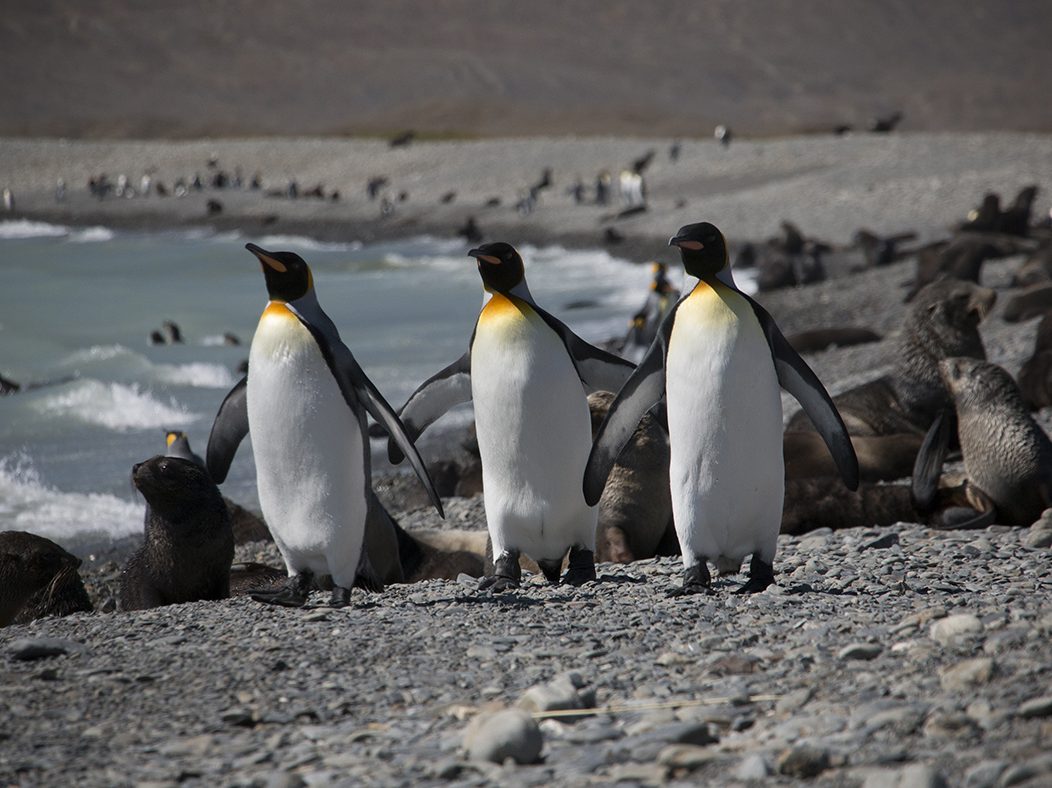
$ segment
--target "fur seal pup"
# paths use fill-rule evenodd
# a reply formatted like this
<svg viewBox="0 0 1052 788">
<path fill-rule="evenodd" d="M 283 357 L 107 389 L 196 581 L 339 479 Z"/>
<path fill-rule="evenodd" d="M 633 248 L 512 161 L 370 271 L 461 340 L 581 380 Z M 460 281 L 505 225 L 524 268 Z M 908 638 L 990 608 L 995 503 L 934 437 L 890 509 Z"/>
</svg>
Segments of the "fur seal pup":
<svg viewBox="0 0 1052 788">
<path fill-rule="evenodd" d="M 865 436 L 851 435 L 851 441 L 859 462 L 861 480 L 869 482 L 903 478 L 911 474 L 916 456 L 923 439 L 922 434 L 910 432 L 887 435 Z M 819 477 L 836 476 L 837 469 L 821 437 L 816 432 L 796 431 L 783 434 L 783 451 L 786 479 L 791 480 Z"/>
<path fill-rule="evenodd" d="M 1029 236 L 1030 223 L 1033 204 L 1039 189 L 1037 185 L 1029 185 L 1020 190 L 1009 207 L 1002 212 L 1000 218 L 1000 231 L 1005 234 L 1023 237 Z"/>
<path fill-rule="evenodd" d="M 509 243 L 495 242 L 471 250 L 485 289 L 491 296 L 479 314 L 465 354 L 419 386 L 399 412 L 411 441 L 453 406 L 472 400 L 482 467 L 486 518 L 495 556 L 495 575 L 484 578 L 479 588 L 500 591 L 520 585 L 519 554 L 524 553 L 538 562 L 550 582 L 559 582 L 564 555 L 570 552 L 570 567 L 564 582 L 579 585 L 595 579 L 594 554 L 597 519 L 596 500 L 586 504 L 579 482 L 592 441 L 586 391 L 618 389 L 634 368 L 630 363 L 588 344 L 536 303 L 527 285 L 522 257 Z M 401 461 L 402 453 L 389 441 L 389 457 L 394 464 Z"/>
<path fill-rule="evenodd" d="M 0 628 L 13 623 L 24 623 L 45 616 L 63 616 L 75 612 L 91 612 L 93 608 L 77 571 L 81 561 L 49 539 L 23 531 L 0 531 Z"/>
<path fill-rule="evenodd" d="M 1044 314 L 1037 327 L 1034 350 L 1030 358 L 1023 364 L 1017 377 L 1017 381 L 1024 401 L 1031 410 L 1037 410 L 1052 404 L 1052 310 Z"/>
<path fill-rule="evenodd" d="M 234 541 L 227 509 L 218 489 L 206 471 L 191 461 L 159 455 L 132 467 L 132 481 L 146 499 L 145 542 L 128 560 L 121 575 L 119 601 L 123 610 L 136 610 L 199 600 L 215 600 L 229 597 L 229 574 L 234 552 Z"/>
<path fill-rule="evenodd" d="M 918 253 L 914 281 L 904 300 L 907 303 L 911 302 L 924 287 L 933 282 L 948 279 L 955 279 L 978 283 L 983 263 L 987 260 L 1011 253 L 1011 250 L 982 237 L 968 236 L 958 236 L 942 247 L 934 245 Z"/>
<path fill-rule="evenodd" d="M 940 372 L 955 401 L 957 431 L 968 481 L 988 496 L 996 508 L 997 523 L 1030 526 L 1052 502 L 1052 442 L 1028 412 L 1018 388 L 1008 373 L 997 365 L 971 358 L 949 358 L 939 363 Z M 937 484 L 952 431 L 952 421 L 941 414 L 931 426 L 917 458 L 913 485 L 920 507 L 930 506 L 933 489 Z"/>
<path fill-rule="evenodd" d="M 1052 282 L 1052 239 L 1046 239 L 1040 245 L 1021 266 L 1013 276 L 1012 287 L 1028 287 Z"/>
<path fill-rule="evenodd" d="M 759 593 L 774 581 L 773 565 L 783 505 L 782 411 L 780 386 L 796 397 L 825 440 L 848 488 L 858 485 L 858 463 L 842 420 L 819 379 L 786 341 L 774 321 L 762 307 L 735 287 L 724 237 L 714 225 L 704 222 L 683 226 L 668 243 L 679 248 L 685 271 L 700 281 L 665 320 L 657 339 L 619 392 L 595 438 L 583 479 L 584 498 L 590 505 L 598 502 L 613 465 L 644 414 L 664 397 L 667 407 L 673 516 L 684 560 L 683 586 L 672 594 L 710 593 L 711 578 L 706 562 L 711 560 L 721 572 L 738 571 L 745 557 L 751 555 L 749 579 L 738 593 Z"/>
<path fill-rule="evenodd" d="M 840 529 L 861 527 L 885 527 L 900 522 L 922 523 L 937 529 L 957 528 L 970 522 L 982 521 L 981 528 L 989 524 L 983 513 L 992 511 L 993 506 L 989 499 L 960 479 L 945 479 L 936 492 L 933 505 L 929 508 L 918 507 L 910 484 L 861 484 L 857 490 L 848 490 L 835 477 L 787 480 L 781 533 L 797 535 L 820 528 Z"/>
<path fill-rule="evenodd" d="M 979 323 L 989 312 L 996 300 L 994 291 L 969 282 L 945 280 L 926 286 L 910 306 L 896 344 L 893 369 L 890 374 L 837 395 L 834 400 L 851 436 L 890 435 L 900 433 L 924 434 L 937 414 L 951 405 L 951 398 L 939 373 L 938 362 L 946 357 L 963 356 L 985 359 L 986 355 L 978 329 Z M 812 429 L 806 415 L 798 412 L 788 423 L 787 432 L 808 431 Z"/>
<path fill-rule="evenodd" d="M 1010 323 L 1020 322 L 1043 314 L 1052 308 L 1052 283 L 1035 285 L 1014 296 L 1006 301 L 1002 314 L 1003 319 Z"/>
<path fill-rule="evenodd" d="M 817 352 L 834 347 L 847 347 L 881 341 L 883 336 L 869 329 L 851 326 L 841 327 L 837 326 L 803 331 L 787 336 L 786 339 L 796 352 L 803 354 Z"/>
<path fill-rule="evenodd" d="M 599 513 L 596 543 L 596 559 L 602 562 L 626 563 L 655 556 L 659 545 L 672 524 L 672 508 L 669 477 L 670 454 L 667 436 L 651 413 L 643 415 L 632 437 L 618 456 L 598 504 Z M 614 394 L 599 390 L 588 397 L 593 437 L 597 433 L 615 398 Z"/>
</svg>

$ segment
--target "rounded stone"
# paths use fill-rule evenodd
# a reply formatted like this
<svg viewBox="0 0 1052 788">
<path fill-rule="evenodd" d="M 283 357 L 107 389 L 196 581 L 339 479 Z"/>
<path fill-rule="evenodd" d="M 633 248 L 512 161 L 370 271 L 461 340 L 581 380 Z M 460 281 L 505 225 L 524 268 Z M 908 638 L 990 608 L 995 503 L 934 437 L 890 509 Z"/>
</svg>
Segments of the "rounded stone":
<svg viewBox="0 0 1052 788">
<path fill-rule="evenodd" d="M 464 749 L 471 760 L 486 761 L 500 764 L 509 758 L 520 764 L 530 764 L 538 762 L 543 745 L 543 736 L 539 727 L 531 715 L 520 709 L 506 709 L 498 711 L 480 714 L 473 719 L 465 731 L 463 742 Z"/>
<path fill-rule="evenodd" d="M 951 644 L 958 638 L 981 634 L 983 630 L 982 622 L 976 616 L 969 614 L 954 614 L 938 620 L 931 625 L 930 634 L 932 639 L 944 646 Z"/>
</svg>

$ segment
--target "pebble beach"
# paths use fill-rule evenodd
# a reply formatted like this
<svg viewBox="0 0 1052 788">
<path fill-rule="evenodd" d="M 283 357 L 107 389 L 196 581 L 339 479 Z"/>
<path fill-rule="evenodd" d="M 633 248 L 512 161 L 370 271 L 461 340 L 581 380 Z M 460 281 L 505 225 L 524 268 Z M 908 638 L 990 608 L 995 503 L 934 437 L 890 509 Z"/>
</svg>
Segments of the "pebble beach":
<svg viewBox="0 0 1052 788">
<path fill-rule="evenodd" d="M 240 598 L 136 612 L 81 614 L 0 629 L 0 782 L 14 784 L 151 785 L 646 785 L 995 786 L 1052 784 L 1047 742 L 1052 734 L 1052 529 L 1041 521 L 1029 529 L 996 525 L 980 531 L 937 531 L 911 523 L 782 536 L 775 561 L 776 585 L 750 598 L 731 594 L 742 578 L 718 578 L 713 596 L 665 599 L 681 575 L 677 558 L 599 566 L 599 582 L 579 588 L 549 587 L 533 576 L 514 594 L 476 592 L 473 578 L 393 586 L 377 596 L 355 590 L 350 609 L 329 609 L 321 593 L 303 610 L 276 609 Z M 618 229 L 617 253 L 634 260 L 673 259 L 663 244 L 676 228 L 690 221 L 711 220 L 735 243 L 773 236 L 784 219 L 835 246 L 827 282 L 760 295 L 785 333 L 827 325 L 862 324 L 884 335 L 883 342 L 817 353 L 807 359 L 833 394 L 882 373 L 890 361 L 914 260 L 857 273 L 849 239 L 861 225 L 883 233 L 915 231 L 921 241 L 940 238 L 991 190 L 1007 199 L 1030 182 L 1041 187 L 1035 211 L 1047 213 L 1052 193 L 1052 137 L 1003 133 L 786 138 L 735 142 L 684 141 L 677 164 L 667 158 L 668 140 L 548 138 L 420 143 L 394 150 L 381 140 L 211 140 L 184 143 L 0 140 L 0 185 L 13 189 L 18 219 L 147 230 L 200 226 L 362 241 L 425 234 L 447 237 L 473 215 L 487 238 L 588 248 L 603 245 L 607 226 Z M 213 154 L 222 165 L 262 172 L 265 186 L 322 183 L 340 192 L 340 201 L 291 200 L 242 191 L 97 200 L 83 186 L 92 174 L 146 171 L 167 183 L 201 169 Z M 657 152 L 647 175 L 648 211 L 612 221 L 609 207 L 575 204 L 565 188 L 604 169 L 615 172 L 651 148 Z M 1022 254 L 986 264 L 981 282 L 998 290 L 998 306 L 980 327 L 989 358 L 1014 374 L 1031 351 L 1035 322 L 1006 323 L 1001 313 Z M 385 218 L 365 193 L 366 178 L 381 174 L 410 197 Z M 450 499 L 448 527 L 484 529 L 480 499 Z M 406 528 L 443 525 L 408 497 L 385 501 Z M 556 182 L 527 216 L 513 202 L 549 166 Z M 103 557 L 81 568 L 89 584 L 115 569 Z M 54 200 L 58 177 L 70 186 L 64 202 Z M 258 560 L 266 548 L 252 545 L 240 558 Z M 208 216 L 206 199 L 222 201 L 221 214 Z M 1035 414 L 1048 432 L 1049 412 Z M 787 418 L 797 406 L 784 397 Z"/>
</svg>

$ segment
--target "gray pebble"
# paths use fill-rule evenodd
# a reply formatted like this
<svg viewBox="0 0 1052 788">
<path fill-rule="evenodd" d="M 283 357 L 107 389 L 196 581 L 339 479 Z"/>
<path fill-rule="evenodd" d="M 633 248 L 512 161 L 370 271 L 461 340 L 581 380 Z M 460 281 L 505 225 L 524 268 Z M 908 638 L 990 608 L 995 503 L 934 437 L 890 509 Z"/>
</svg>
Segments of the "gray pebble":
<svg viewBox="0 0 1052 788">
<path fill-rule="evenodd" d="M 543 735 L 531 715 L 520 709 L 505 709 L 497 712 L 483 712 L 476 716 L 467 727 L 463 739 L 464 748 L 470 760 L 487 761 L 500 764 L 509 758 L 520 764 L 532 764 L 538 761 L 543 745 Z"/>
<path fill-rule="evenodd" d="M 13 659 L 20 661 L 31 661 L 85 651 L 85 647 L 80 643 L 65 639 L 45 637 L 19 638 L 9 643 L 8 652 Z"/>
<path fill-rule="evenodd" d="M 825 770 L 830 766 L 829 754 L 827 750 L 807 745 L 797 745 L 782 752 L 778 759 L 777 765 L 779 773 L 792 777 L 808 779 L 816 776 Z"/>
<path fill-rule="evenodd" d="M 855 643 L 842 648 L 837 655 L 838 659 L 843 660 L 872 660 L 881 654 L 883 650 L 883 646 L 876 643 Z"/>
<path fill-rule="evenodd" d="M 1052 715 L 1052 696 L 1045 696 L 1025 701 L 1019 708 L 1019 716 L 1025 718 L 1031 718 L 1046 717 Z"/>
<path fill-rule="evenodd" d="M 976 616 L 969 614 L 954 614 L 938 620 L 931 625 L 930 634 L 932 639 L 944 646 L 952 645 L 957 639 L 981 634 L 983 630 L 983 624 Z"/>
</svg>

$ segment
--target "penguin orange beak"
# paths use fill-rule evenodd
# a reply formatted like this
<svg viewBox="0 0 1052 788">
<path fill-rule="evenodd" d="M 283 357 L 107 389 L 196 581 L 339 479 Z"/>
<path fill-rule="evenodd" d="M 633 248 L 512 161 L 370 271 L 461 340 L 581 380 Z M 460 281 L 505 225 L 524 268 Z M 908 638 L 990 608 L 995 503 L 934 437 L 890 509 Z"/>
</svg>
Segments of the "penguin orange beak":
<svg viewBox="0 0 1052 788">
<path fill-rule="evenodd" d="M 245 248 L 255 255 L 263 265 L 267 266 L 280 273 L 287 273 L 287 267 L 282 263 L 274 258 L 269 252 L 254 244 L 248 243 Z"/>
<path fill-rule="evenodd" d="M 494 256 L 483 253 L 481 250 L 476 248 L 469 251 L 468 256 L 491 265 L 500 265 L 501 263 L 500 259 Z"/>
<path fill-rule="evenodd" d="M 700 241 L 683 239 L 678 236 L 675 236 L 669 239 L 669 246 L 674 246 L 691 251 L 699 251 L 705 247 Z"/>
</svg>

